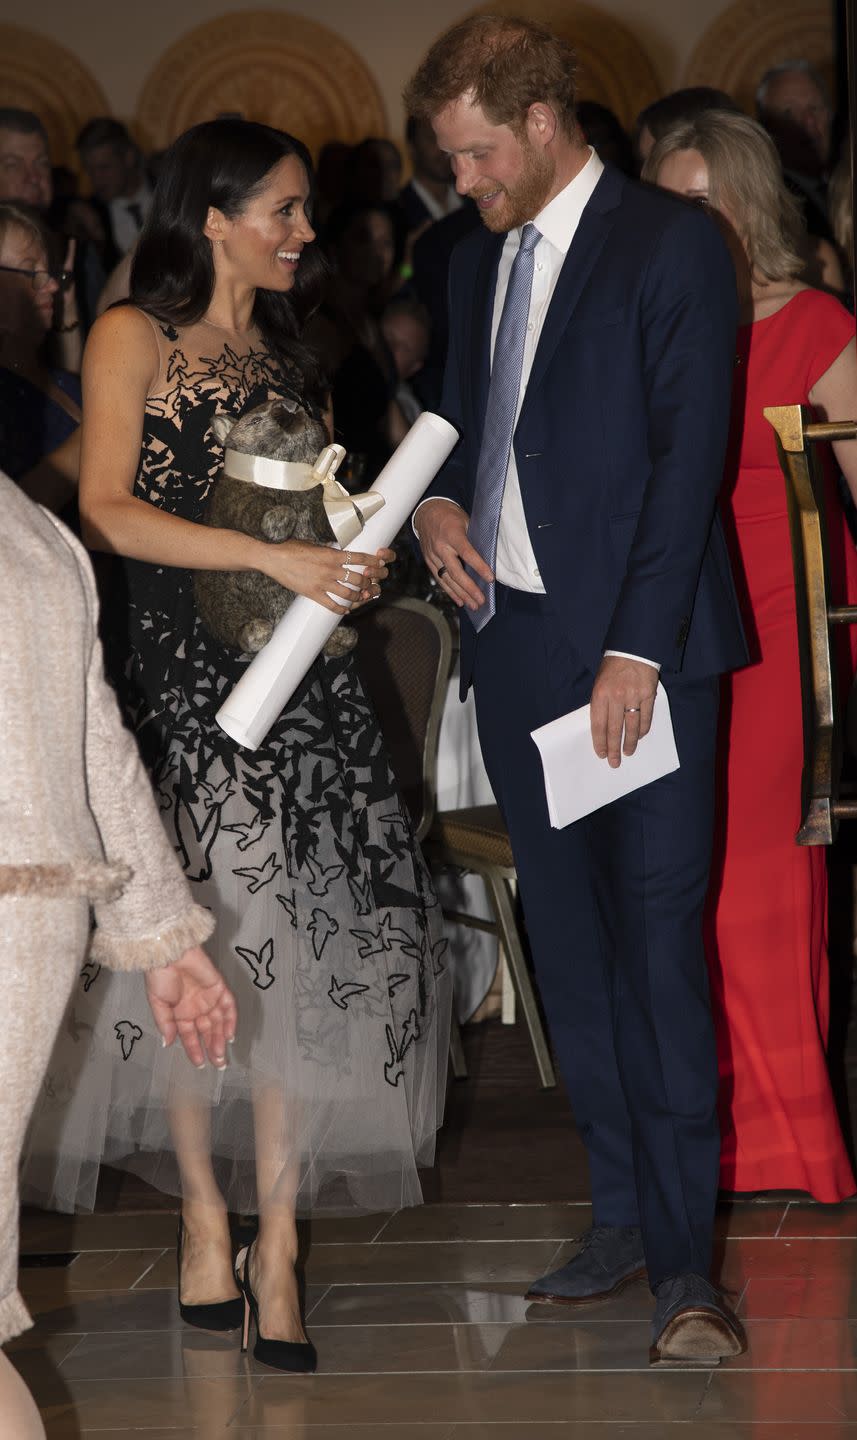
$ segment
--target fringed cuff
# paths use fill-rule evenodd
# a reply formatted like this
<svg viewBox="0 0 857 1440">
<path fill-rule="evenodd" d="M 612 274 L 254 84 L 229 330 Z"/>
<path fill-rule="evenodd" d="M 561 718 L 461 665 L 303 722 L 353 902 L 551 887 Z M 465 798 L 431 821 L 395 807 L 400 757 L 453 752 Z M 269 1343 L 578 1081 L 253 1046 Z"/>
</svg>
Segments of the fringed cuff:
<svg viewBox="0 0 857 1440">
<path fill-rule="evenodd" d="M 175 961 L 189 948 L 204 944 L 216 926 L 211 911 L 194 904 L 180 915 L 163 924 L 157 932 L 149 936 L 115 934 L 99 925 L 94 934 L 90 954 L 94 961 L 116 971 L 149 970 L 162 967 Z"/>
<path fill-rule="evenodd" d="M 0 897 L 17 897 L 43 899 L 64 899 L 85 898 L 94 903 L 116 900 L 132 876 L 132 871 L 127 865 L 94 860 L 81 860 L 71 863 L 43 864 L 0 864 Z"/>
<path fill-rule="evenodd" d="M 0 1345 L 4 1344 L 33 1326 L 33 1321 L 27 1308 L 18 1290 L 14 1290 L 0 1300 Z"/>
</svg>

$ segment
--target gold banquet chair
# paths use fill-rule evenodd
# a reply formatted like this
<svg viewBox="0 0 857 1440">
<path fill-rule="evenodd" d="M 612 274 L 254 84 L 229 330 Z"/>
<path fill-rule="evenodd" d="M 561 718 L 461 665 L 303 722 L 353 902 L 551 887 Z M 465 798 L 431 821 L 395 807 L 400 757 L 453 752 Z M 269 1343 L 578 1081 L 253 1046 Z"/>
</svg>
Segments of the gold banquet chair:
<svg viewBox="0 0 857 1440">
<path fill-rule="evenodd" d="M 516 995 L 528 1028 L 542 1088 L 550 1088 L 557 1082 L 527 965 L 516 918 L 514 901 L 516 874 L 508 833 L 497 805 L 487 805 L 438 812 L 424 844 L 424 850 L 431 868 L 456 867 L 479 874 L 485 881 L 495 919 L 487 921 L 460 911 L 443 911 L 448 920 L 497 935 L 503 947 Z"/>
<path fill-rule="evenodd" d="M 843 740 L 835 661 L 831 639 L 832 627 L 857 623 L 857 606 L 831 604 L 823 473 L 814 447 L 820 443 L 857 438 L 857 422 L 814 423 L 808 406 L 767 407 L 763 413 L 776 432 L 779 459 L 785 477 L 797 606 L 797 617 L 803 715 L 804 756 L 801 801 L 801 822 L 795 841 L 802 845 L 831 845 L 841 819 L 857 818 L 857 796 L 842 785 Z"/>
<path fill-rule="evenodd" d="M 514 899 L 515 870 L 508 836 L 496 805 L 436 812 L 437 753 L 440 725 L 452 661 L 452 637 L 449 622 L 434 605 L 404 596 L 366 610 L 352 619 L 358 634 L 357 656 L 362 678 L 379 719 L 392 766 L 430 868 L 457 867 L 484 876 L 494 917 L 491 921 L 462 912 L 443 911 L 447 920 L 497 935 L 505 951 L 515 992 L 526 1020 L 542 1086 L 547 1089 L 557 1083 L 515 916 Z M 451 1042 L 453 1071 L 457 1078 L 467 1074 L 459 1030 L 454 1021 Z"/>
</svg>

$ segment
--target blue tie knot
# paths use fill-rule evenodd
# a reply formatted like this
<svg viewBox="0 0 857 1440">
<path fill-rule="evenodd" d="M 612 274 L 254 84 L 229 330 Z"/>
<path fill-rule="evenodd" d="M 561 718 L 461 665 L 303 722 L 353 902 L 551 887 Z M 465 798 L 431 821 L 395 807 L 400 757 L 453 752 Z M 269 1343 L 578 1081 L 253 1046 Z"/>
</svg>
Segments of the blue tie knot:
<svg viewBox="0 0 857 1440">
<path fill-rule="evenodd" d="M 519 249 L 519 253 L 531 253 L 542 237 L 541 233 L 533 223 L 529 222 L 523 227 L 520 245 Z"/>
</svg>

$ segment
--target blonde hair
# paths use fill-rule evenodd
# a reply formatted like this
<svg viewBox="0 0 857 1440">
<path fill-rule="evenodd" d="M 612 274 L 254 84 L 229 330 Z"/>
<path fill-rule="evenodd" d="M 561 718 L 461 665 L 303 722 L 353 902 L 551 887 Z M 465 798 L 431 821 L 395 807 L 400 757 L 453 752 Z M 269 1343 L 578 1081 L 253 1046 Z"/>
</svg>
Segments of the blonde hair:
<svg viewBox="0 0 857 1440">
<path fill-rule="evenodd" d="M 0 206 L 0 250 L 4 244 L 10 230 L 18 229 L 29 233 L 44 253 L 49 267 L 52 259 L 52 237 L 37 211 L 20 202 L 14 201 L 1 201 Z"/>
<path fill-rule="evenodd" d="M 804 268 L 803 249 L 804 221 L 799 205 L 786 187 L 778 154 L 770 137 L 760 125 L 743 114 L 711 109 L 672 129 L 656 143 L 643 168 L 642 179 L 654 182 L 668 155 L 691 150 L 697 151 L 705 162 L 709 179 L 709 201 L 714 209 L 725 208 L 733 218 L 753 274 L 769 281 L 784 281 L 798 276 Z"/>
</svg>

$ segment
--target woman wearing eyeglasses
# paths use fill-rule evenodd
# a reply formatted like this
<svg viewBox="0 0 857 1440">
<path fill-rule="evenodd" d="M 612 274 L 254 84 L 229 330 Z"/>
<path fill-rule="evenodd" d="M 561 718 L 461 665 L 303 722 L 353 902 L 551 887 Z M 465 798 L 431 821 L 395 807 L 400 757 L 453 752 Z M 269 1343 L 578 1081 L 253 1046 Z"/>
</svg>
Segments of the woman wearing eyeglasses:
<svg viewBox="0 0 857 1440">
<path fill-rule="evenodd" d="M 79 376 L 70 367 L 80 360 L 79 330 L 63 318 L 64 347 L 61 366 L 53 363 L 47 347 L 64 278 L 49 266 L 50 238 L 37 214 L 19 203 L 0 202 L 0 468 L 19 481 L 49 453 L 67 441 L 81 423 L 81 394 Z"/>
</svg>

